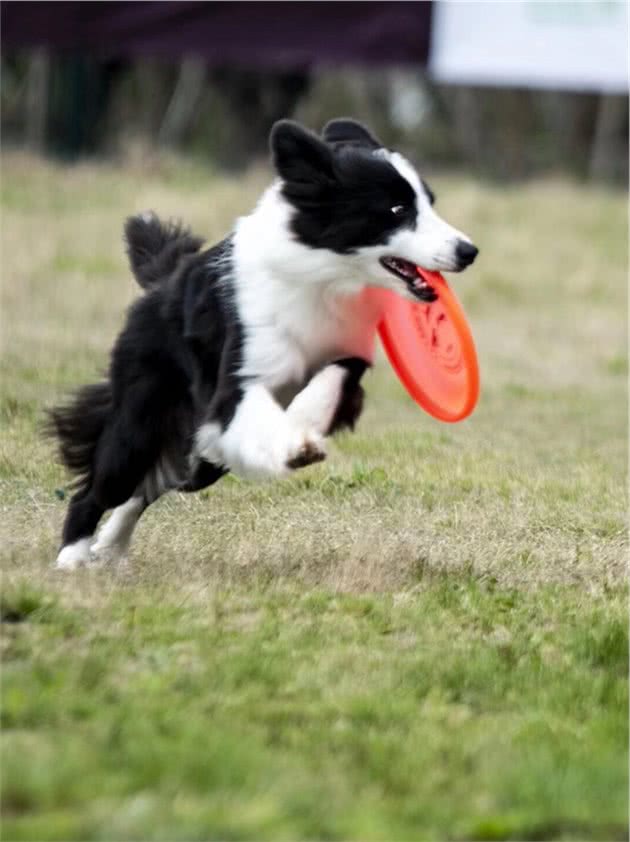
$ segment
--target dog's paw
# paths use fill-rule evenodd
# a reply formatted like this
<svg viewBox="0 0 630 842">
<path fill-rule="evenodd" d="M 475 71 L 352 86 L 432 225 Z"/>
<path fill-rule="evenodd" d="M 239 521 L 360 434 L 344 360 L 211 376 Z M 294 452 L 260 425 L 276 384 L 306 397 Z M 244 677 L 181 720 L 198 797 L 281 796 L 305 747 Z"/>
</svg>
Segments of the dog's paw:
<svg viewBox="0 0 630 842">
<path fill-rule="evenodd" d="M 54 565 L 55 569 L 66 571 L 73 571 L 81 567 L 88 566 L 91 561 L 90 544 L 91 538 L 84 538 L 61 548 Z"/>
<path fill-rule="evenodd" d="M 253 480 L 265 480 L 279 478 L 288 474 L 288 468 L 282 454 L 276 450 L 266 447 L 246 446 L 230 463 L 230 469 L 236 475 L 244 479 Z"/>
<path fill-rule="evenodd" d="M 239 442 L 239 448 L 226 454 L 230 468 L 236 475 L 252 480 L 262 480 L 286 477 L 294 470 L 323 460 L 326 456 L 323 438 L 316 433 L 306 433 L 299 429 L 292 428 L 285 424 L 281 424 L 279 429 L 265 438 L 258 436 L 249 438 L 246 442 Z"/>
<path fill-rule="evenodd" d="M 286 461 L 286 465 L 289 469 L 293 470 L 309 466 L 325 460 L 327 455 L 322 437 L 316 434 L 312 434 L 303 436 L 301 441 L 297 448 L 290 453 Z"/>
<path fill-rule="evenodd" d="M 263 480 L 281 477 L 288 474 L 286 438 L 277 431 L 275 435 L 269 431 L 265 436 L 250 429 L 247 437 L 241 439 L 229 434 L 222 441 L 222 451 L 224 463 L 235 475 L 248 480 Z"/>
</svg>

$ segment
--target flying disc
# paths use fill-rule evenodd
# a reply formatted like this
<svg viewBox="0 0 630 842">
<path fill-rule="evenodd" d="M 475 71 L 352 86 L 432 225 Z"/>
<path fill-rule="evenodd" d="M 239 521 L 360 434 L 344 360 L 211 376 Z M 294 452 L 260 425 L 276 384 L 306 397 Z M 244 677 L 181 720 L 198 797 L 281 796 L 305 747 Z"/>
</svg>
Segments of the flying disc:
<svg viewBox="0 0 630 842">
<path fill-rule="evenodd" d="M 465 314 L 454 293 L 440 273 L 428 271 L 417 267 L 418 273 L 434 290 L 438 297 L 434 302 L 428 303 L 410 301 L 390 291 L 383 291 L 383 309 L 378 331 L 387 356 L 398 377 L 412 398 L 428 413 L 441 421 L 454 422 L 464 419 L 473 411 L 479 396 L 479 372 L 475 346 Z"/>
</svg>

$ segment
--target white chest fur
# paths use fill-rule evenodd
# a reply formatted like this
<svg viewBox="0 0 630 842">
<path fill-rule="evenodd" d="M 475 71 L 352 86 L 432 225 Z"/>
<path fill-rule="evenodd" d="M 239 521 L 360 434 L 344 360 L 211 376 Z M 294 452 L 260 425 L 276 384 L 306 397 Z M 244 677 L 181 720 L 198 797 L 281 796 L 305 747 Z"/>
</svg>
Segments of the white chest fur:
<svg viewBox="0 0 630 842">
<path fill-rule="evenodd" d="M 273 389 L 292 382 L 299 383 L 311 372 L 325 363 L 345 356 L 359 356 L 369 361 L 373 359 L 375 330 L 378 319 L 378 312 L 360 278 L 354 277 L 352 259 L 321 249 L 311 249 L 295 241 L 289 229 L 289 209 L 273 186 L 263 197 L 253 214 L 238 221 L 234 238 L 235 283 L 237 304 L 244 331 L 242 374 Z"/>
</svg>

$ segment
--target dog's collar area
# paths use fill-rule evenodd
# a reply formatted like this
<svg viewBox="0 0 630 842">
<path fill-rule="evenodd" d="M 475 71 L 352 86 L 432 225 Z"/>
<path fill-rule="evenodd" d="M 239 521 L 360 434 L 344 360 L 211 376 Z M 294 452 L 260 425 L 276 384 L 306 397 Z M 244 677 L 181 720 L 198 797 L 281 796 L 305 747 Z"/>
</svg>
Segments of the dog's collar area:
<svg viewBox="0 0 630 842">
<path fill-rule="evenodd" d="M 429 303 L 436 300 L 437 296 L 433 288 L 423 278 L 414 264 L 404 259 L 393 256 L 387 256 L 380 258 L 381 265 L 396 277 L 404 281 L 407 287 L 412 294 L 421 301 Z"/>
</svg>

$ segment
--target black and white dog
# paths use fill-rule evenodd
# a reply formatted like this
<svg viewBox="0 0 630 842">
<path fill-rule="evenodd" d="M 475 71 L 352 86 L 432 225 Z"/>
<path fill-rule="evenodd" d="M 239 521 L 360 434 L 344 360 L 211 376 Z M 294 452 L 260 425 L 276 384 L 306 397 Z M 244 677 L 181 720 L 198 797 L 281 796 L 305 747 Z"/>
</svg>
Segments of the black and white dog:
<svg viewBox="0 0 630 842">
<path fill-rule="evenodd" d="M 238 220 L 232 233 L 209 250 L 201 251 L 202 241 L 177 225 L 161 223 L 152 213 L 129 218 L 125 230 L 131 268 L 146 294 L 132 306 L 125 326 L 113 348 L 107 381 L 81 388 L 70 403 L 50 412 L 49 430 L 59 438 L 62 462 L 78 477 L 64 527 L 57 568 L 72 569 L 83 564 L 124 557 L 136 522 L 146 507 L 168 490 L 196 491 L 215 482 L 228 471 L 247 478 L 278 477 L 325 458 L 324 438 L 340 429 L 354 427 L 364 400 L 360 380 L 372 357 L 378 315 L 368 288 L 388 288 L 426 302 L 434 299 L 433 290 L 419 279 L 413 267 L 459 272 L 473 262 L 478 250 L 467 237 L 447 224 L 433 211 L 434 196 L 405 157 L 384 148 L 360 123 L 347 119 L 330 121 L 320 137 L 291 121 L 278 122 L 269 139 L 277 179 L 266 191 L 251 214 Z M 103 513 L 115 509 L 95 540 L 94 533 Z"/>
</svg>

